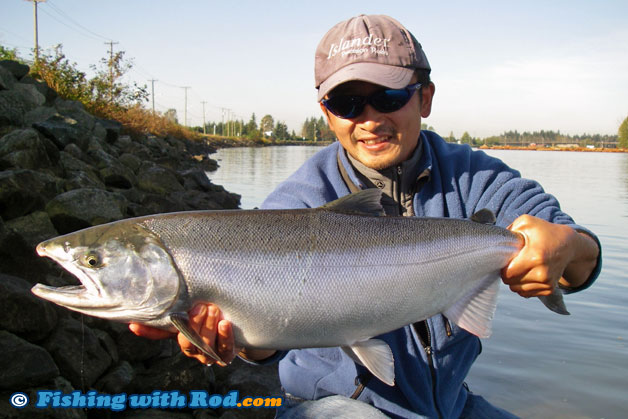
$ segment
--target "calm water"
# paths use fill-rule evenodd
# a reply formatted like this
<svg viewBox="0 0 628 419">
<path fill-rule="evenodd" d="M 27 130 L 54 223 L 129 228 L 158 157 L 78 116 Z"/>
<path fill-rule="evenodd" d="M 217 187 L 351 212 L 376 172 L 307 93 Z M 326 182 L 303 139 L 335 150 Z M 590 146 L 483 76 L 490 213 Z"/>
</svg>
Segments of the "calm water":
<svg viewBox="0 0 628 419">
<path fill-rule="evenodd" d="M 603 270 L 596 283 L 586 291 L 566 297 L 566 303 L 572 316 L 560 316 L 550 312 L 536 299 L 524 299 L 510 292 L 506 286 L 502 287 L 492 338 L 483 341 L 483 352 L 473 367 L 468 380 L 471 390 L 525 418 L 628 418 L 628 172 L 628 154 L 518 151 L 488 151 L 520 171 L 523 176 L 535 179 L 560 200 L 563 209 L 579 223 L 588 227 L 598 234 L 603 246 Z M 259 206 L 267 194 L 319 148 L 315 147 L 283 147 L 223 149 L 213 156 L 221 166 L 215 173 L 208 173 L 213 182 L 242 195 L 242 208 L 253 208 Z"/>
</svg>

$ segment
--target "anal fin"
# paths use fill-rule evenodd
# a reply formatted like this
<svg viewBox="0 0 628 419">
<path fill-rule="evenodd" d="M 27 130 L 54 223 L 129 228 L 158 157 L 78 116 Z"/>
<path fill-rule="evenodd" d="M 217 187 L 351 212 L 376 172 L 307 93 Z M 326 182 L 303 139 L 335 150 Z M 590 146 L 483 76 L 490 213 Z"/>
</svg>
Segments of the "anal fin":
<svg viewBox="0 0 628 419">
<path fill-rule="evenodd" d="M 390 386 L 394 386 L 394 380 L 395 376 L 394 367 L 394 360 L 392 351 L 385 341 L 378 339 L 369 339 L 369 340 L 358 342 L 350 346 L 341 347 L 353 360 L 367 368 L 372 374 L 383 382 Z"/>
<path fill-rule="evenodd" d="M 170 313 L 169 318 L 174 327 L 178 330 L 203 353 L 207 356 L 215 360 L 218 365 L 223 366 L 227 365 L 215 352 L 208 344 L 204 342 L 197 332 L 190 327 L 188 321 L 188 316 L 184 313 Z"/>
</svg>

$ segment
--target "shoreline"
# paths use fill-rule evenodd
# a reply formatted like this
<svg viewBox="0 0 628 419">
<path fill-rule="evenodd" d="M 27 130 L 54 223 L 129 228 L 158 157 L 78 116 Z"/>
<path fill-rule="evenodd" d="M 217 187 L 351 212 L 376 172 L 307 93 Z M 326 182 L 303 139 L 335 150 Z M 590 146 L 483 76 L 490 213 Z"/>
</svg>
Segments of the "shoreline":
<svg viewBox="0 0 628 419">
<path fill-rule="evenodd" d="M 590 152 L 613 153 L 628 153 L 628 149 L 616 148 L 597 148 L 575 147 L 543 147 L 535 146 L 531 147 L 521 146 L 486 146 L 484 145 L 479 147 L 473 147 L 482 150 L 512 150 L 535 151 L 556 151 L 579 152 Z"/>
</svg>

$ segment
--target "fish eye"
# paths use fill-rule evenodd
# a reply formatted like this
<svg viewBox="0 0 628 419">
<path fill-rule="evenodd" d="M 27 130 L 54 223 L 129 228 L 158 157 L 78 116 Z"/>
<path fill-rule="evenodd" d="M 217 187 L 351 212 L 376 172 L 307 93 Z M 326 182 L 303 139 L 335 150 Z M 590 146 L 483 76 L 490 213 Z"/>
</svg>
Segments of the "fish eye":
<svg viewBox="0 0 628 419">
<path fill-rule="evenodd" d="M 82 260 L 84 266 L 88 267 L 89 268 L 98 268 L 102 266 L 102 261 L 99 254 L 97 252 L 91 251 L 84 255 L 84 256 Z"/>
</svg>

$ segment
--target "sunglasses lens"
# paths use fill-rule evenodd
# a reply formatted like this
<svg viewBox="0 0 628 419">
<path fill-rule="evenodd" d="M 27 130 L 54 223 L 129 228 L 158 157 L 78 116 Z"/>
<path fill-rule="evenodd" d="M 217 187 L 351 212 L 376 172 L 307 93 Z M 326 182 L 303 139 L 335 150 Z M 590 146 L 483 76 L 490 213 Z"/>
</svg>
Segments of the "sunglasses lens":
<svg viewBox="0 0 628 419">
<path fill-rule="evenodd" d="M 385 113 L 393 112 L 398 110 L 405 106 L 412 95 L 405 89 L 391 89 L 389 90 L 385 90 L 377 94 L 372 96 L 370 103 L 379 111 Z"/>
<path fill-rule="evenodd" d="M 364 105 L 364 99 L 358 96 L 336 96 L 324 101 L 323 102 L 326 108 L 335 115 L 342 118 L 352 118 L 359 115 L 363 111 Z"/>
</svg>

